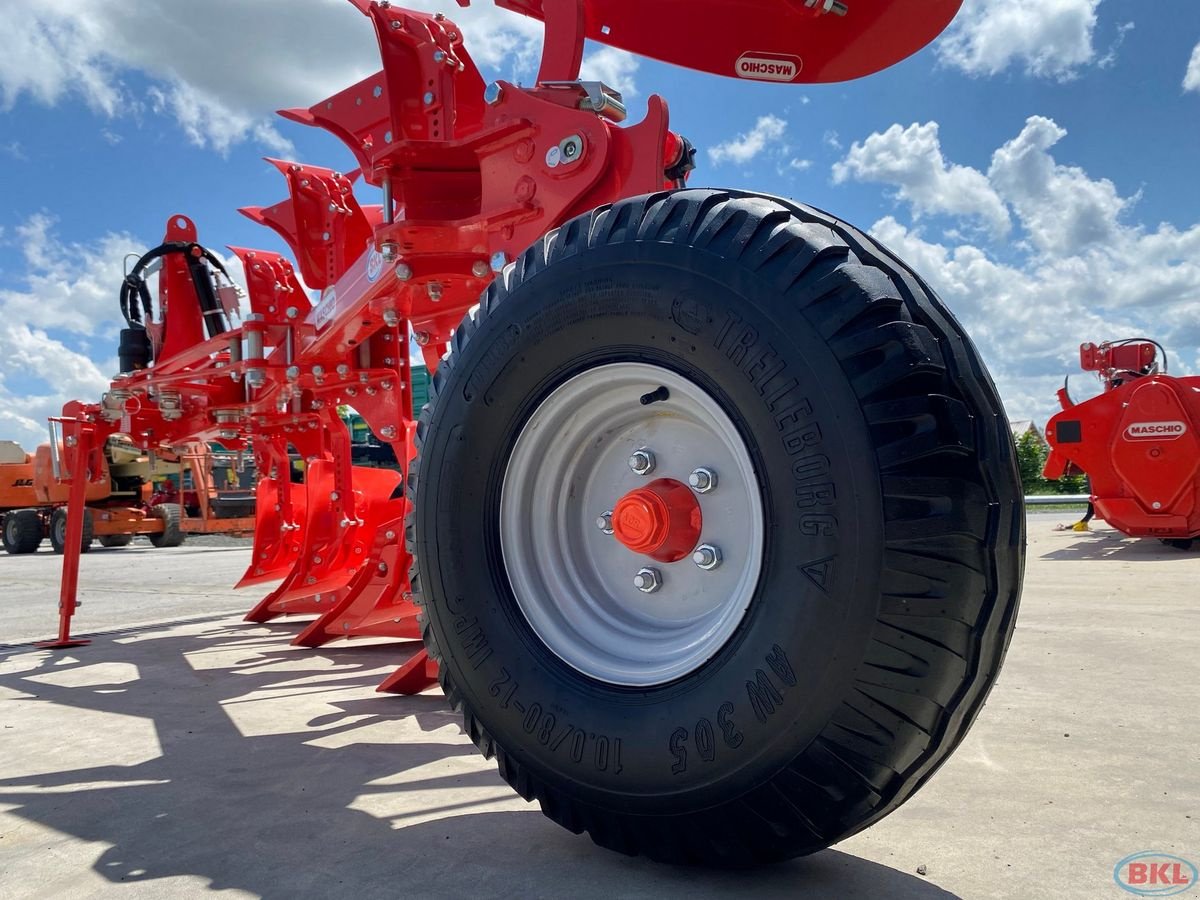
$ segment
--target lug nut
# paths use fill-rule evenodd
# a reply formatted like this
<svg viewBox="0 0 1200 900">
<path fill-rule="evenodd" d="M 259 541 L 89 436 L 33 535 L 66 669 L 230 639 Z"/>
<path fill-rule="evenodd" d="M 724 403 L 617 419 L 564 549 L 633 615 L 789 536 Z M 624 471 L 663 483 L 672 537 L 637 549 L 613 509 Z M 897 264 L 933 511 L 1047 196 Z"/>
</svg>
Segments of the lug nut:
<svg viewBox="0 0 1200 900">
<path fill-rule="evenodd" d="M 635 450 L 628 460 L 629 466 L 633 472 L 639 475 L 646 475 L 653 471 L 655 464 L 655 458 L 653 452 L 646 448 L 640 448 Z"/>
<path fill-rule="evenodd" d="M 709 544 L 701 544 L 695 550 L 692 555 L 693 562 L 700 568 L 706 570 L 712 570 L 718 567 L 722 561 L 722 556 L 720 550 L 716 546 Z"/>
<path fill-rule="evenodd" d="M 499 103 L 503 95 L 503 89 L 501 85 L 495 81 L 486 86 L 484 94 L 485 103 L 489 105 L 495 105 Z"/>
<path fill-rule="evenodd" d="M 603 533 L 611 535 L 614 530 L 611 522 L 613 511 L 608 509 L 596 519 L 596 525 Z"/>
<path fill-rule="evenodd" d="M 706 467 L 698 467 L 689 475 L 688 480 L 690 486 L 698 493 L 706 493 L 714 489 L 717 484 L 717 476 L 716 472 Z"/>
<path fill-rule="evenodd" d="M 639 570 L 634 577 L 633 582 L 635 587 L 640 591 L 648 594 L 657 591 L 662 585 L 661 575 L 657 569 L 647 567 Z"/>
</svg>

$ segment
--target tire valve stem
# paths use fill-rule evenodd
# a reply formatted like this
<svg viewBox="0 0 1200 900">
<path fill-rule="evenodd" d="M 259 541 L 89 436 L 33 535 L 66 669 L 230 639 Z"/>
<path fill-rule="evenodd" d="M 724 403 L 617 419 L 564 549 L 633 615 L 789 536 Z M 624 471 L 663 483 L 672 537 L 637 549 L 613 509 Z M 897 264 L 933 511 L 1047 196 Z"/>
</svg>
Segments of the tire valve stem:
<svg viewBox="0 0 1200 900">
<path fill-rule="evenodd" d="M 642 395 L 639 399 L 640 404 L 644 406 L 669 399 L 670 393 L 667 387 L 660 385 L 657 389 Z"/>
</svg>

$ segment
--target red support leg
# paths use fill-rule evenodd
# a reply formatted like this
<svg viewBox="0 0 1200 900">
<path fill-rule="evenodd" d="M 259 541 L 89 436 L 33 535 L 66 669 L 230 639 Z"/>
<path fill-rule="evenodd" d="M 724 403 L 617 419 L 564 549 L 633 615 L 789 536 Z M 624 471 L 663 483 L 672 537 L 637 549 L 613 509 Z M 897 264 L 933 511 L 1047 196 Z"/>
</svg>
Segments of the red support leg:
<svg viewBox="0 0 1200 900">
<path fill-rule="evenodd" d="M 35 645 L 42 648 L 60 649 L 86 645 L 90 643 L 89 639 L 74 638 L 70 636 L 71 619 L 78 605 L 77 594 L 89 457 L 93 431 L 91 426 L 79 419 L 62 420 L 65 446 L 64 463 L 69 467 L 61 475 L 70 482 L 70 487 L 60 590 L 58 637 L 53 640 L 39 642 Z"/>
</svg>

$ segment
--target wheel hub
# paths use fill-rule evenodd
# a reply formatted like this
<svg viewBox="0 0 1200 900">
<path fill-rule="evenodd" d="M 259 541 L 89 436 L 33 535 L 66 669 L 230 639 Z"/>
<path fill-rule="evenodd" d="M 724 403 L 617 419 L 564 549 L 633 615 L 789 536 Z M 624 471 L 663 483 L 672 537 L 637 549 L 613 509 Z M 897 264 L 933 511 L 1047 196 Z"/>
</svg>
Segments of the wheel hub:
<svg viewBox="0 0 1200 900">
<path fill-rule="evenodd" d="M 675 479 L 660 478 L 643 487 L 629 491 L 614 506 L 611 521 L 614 537 L 631 551 L 649 556 L 661 562 L 675 562 L 687 556 L 696 545 L 701 535 L 703 519 L 700 506 L 690 489 Z"/>
<path fill-rule="evenodd" d="M 744 438 L 722 406 L 695 381 L 657 365 L 624 362 L 592 367 L 556 387 L 535 407 L 513 446 L 501 483 L 499 533 L 504 566 L 516 605 L 535 635 L 549 651 L 586 676 L 612 684 L 636 686 L 660 685 L 693 672 L 714 656 L 736 631 L 751 604 L 762 566 L 766 531 L 761 489 Z"/>
</svg>

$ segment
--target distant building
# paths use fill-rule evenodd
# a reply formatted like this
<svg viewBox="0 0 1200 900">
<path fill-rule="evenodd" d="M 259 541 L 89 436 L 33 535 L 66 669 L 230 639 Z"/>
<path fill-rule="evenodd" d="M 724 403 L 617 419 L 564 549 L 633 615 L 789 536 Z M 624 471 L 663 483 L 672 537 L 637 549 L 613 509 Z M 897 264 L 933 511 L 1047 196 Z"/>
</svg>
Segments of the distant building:
<svg viewBox="0 0 1200 900">
<path fill-rule="evenodd" d="M 1014 439 L 1018 438 L 1025 434 L 1031 434 L 1035 436 L 1040 446 L 1048 450 L 1049 445 L 1041 429 L 1031 420 L 1010 420 L 1010 427 Z"/>
</svg>

